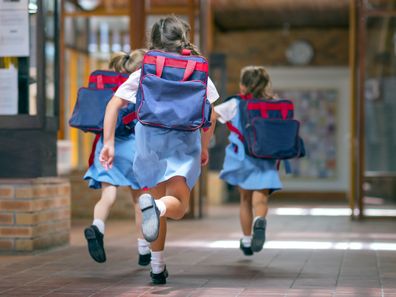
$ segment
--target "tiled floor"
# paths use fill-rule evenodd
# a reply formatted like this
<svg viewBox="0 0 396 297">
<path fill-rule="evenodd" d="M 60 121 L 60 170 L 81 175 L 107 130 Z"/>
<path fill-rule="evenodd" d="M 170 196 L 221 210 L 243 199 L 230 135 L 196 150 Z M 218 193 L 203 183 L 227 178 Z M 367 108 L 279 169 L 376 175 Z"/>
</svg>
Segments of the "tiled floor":
<svg viewBox="0 0 396 297">
<path fill-rule="evenodd" d="M 237 247 L 240 234 L 237 206 L 226 206 L 219 208 L 211 209 L 208 217 L 202 220 L 187 220 L 169 223 L 166 263 L 170 274 L 167 285 L 154 287 L 150 285 L 149 269 L 137 266 L 135 227 L 129 221 L 110 221 L 107 226 L 105 241 L 108 261 L 104 264 L 94 263 L 88 256 L 82 231 L 87 222 L 73 222 L 70 247 L 39 253 L 32 256 L 0 256 L 0 296 L 51 296 L 55 297 L 155 296 L 303 296 L 360 296 L 377 296 L 396 297 L 396 220 L 370 220 L 361 222 L 351 221 L 348 216 L 276 215 L 274 207 L 268 219 L 267 242 L 263 251 L 251 257 L 244 257 Z"/>
</svg>

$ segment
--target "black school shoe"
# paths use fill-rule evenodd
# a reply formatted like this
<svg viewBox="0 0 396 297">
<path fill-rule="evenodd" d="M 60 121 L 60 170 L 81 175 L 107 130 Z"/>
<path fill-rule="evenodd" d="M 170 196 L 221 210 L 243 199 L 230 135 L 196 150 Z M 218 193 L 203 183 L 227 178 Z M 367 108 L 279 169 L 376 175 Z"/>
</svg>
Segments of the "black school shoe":
<svg viewBox="0 0 396 297">
<path fill-rule="evenodd" d="M 88 244 L 88 250 L 90 255 L 96 262 L 101 263 L 105 262 L 106 260 L 106 256 L 103 244 L 103 235 L 98 229 L 95 225 L 90 225 L 92 226 L 88 227 L 84 230 L 84 234 Z"/>
<path fill-rule="evenodd" d="M 159 234 L 160 218 L 160 213 L 155 203 L 154 198 L 150 194 L 144 193 L 139 198 L 139 206 L 142 212 L 142 224 L 141 222 L 142 233 L 144 237 L 148 242 L 152 242 L 157 239 Z"/>
<path fill-rule="evenodd" d="M 263 217 L 258 217 L 254 220 L 253 225 L 253 233 L 252 237 L 251 248 L 253 252 L 257 252 L 261 251 L 265 242 L 265 238 L 266 238 L 265 234 L 266 230 L 266 219 Z"/>
<path fill-rule="evenodd" d="M 138 263 L 140 266 L 146 266 L 150 264 L 151 260 L 151 253 L 147 253 L 149 254 L 143 254 L 145 255 L 139 254 L 139 258 Z"/>
<path fill-rule="evenodd" d="M 240 241 L 240 249 L 243 253 L 245 256 L 249 256 L 253 255 L 253 251 L 252 251 L 251 247 L 245 247 L 242 242 L 242 238 Z"/>
<path fill-rule="evenodd" d="M 168 272 L 165 265 L 164 271 L 163 271 L 160 273 L 156 274 L 151 271 L 150 274 L 152 281 L 153 284 L 156 285 L 162 284 L 166 284 L 166 279 L 168 276 Z"/>
</svg>

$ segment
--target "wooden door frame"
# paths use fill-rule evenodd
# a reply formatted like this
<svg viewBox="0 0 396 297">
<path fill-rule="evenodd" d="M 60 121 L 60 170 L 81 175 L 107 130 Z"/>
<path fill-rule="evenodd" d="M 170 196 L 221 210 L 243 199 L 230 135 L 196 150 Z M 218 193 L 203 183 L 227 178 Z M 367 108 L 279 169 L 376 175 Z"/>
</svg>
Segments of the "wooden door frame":
<svg viewBox="0 0 396 297">
<path fill-rule="evenodd" d="M 384 8 L 379 8 L 371 9 L 366 6 L 366 1 L 362 0 L 350 0 L 350 32 L 352 32 L 350 42 L 351 49 L 350 50 L 351 84 L 351 99 L 353 108 L 352 121 L 352 126 L 351 161 L 352 167 L 351 176 L 350 204 L 352 211 L 352 216 L 361 219 L 365 217 L 364 212 L 365 208 L 364 201 L 364 192 L 363 187 L 365 180 L 365 93 L 366 67 L 366 57 L 367 31 L 366 22 L 369 17 L 396 17 L 396 9 L 391 10 Z M 357 207 L 358 213 L 354 213 Z"/>
</svg>

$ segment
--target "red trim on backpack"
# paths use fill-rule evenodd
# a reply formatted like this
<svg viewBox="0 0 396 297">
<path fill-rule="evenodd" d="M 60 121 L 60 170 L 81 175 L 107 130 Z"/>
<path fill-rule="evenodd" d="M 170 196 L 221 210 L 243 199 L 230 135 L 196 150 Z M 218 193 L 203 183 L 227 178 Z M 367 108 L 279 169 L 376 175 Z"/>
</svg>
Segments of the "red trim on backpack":
<svg viewBox="0 0 396 297">
<path fill-rule="evenodd" d="M 156 59 L 156 75 L 159 77 L 163 76 L 162 75 L 163 70 L 165 62 L 165 57 L 161 56 L 158 56 Z"/>
<path fill-rule="evenodd" d="M 122 76 L 108 76 L 100 74 L 101 75 L 91 75 L 89 78 L 89 83 L 95 83 L 97 84 L 97 88 L 102 89 L 104 88 L 104 84 L 115 84 L 120 85 L 128 79 Z"/>
<path fill-rule="evenodd" d="M 130 123 L 137 118 L 136 112 L 132 112 L 122 118 L 122 121 L 124 125 L 126 125 Z"/>
<path fill-rule="evenodd" d="M 249 110 L 260 110 L 261 112 L 261 116 L 264 118 L 268 118 L 268 113 L 266 112 L 270 110 L 273 111 L 280 111 L 283 119 L 287 118 L 288 111 L 293 111 L 294 107 L 292 103 L 285 102 L 277 103 L 264 102 L 260 102 L 258 103 L 248 103 L 247 108 Z"/>
<path fill-rule="evenodd" d="M 187 60 L 182 60 L 165 57 L 165 61 L 164 66 L 167 67 L 183 68 L 184 70 L 187 66 L 188 62 Z M 150 56 L 146 55 L 144 58 L 143 63 L 145 64 L 149 64 L 156 65 L 156 61 L 159 56 Z M 208 72 L 208 64 L 199 62 L 196 62 L 195 70 L 204 72 Z"/>
<path fill-rule="evenodd" d="M 230 122 L 226 122 L 226 125 L 228 129 L 232 132 L 236 133 L 237 134 L 239 139 L 243 142 L 244 142 L 244 137 L 240 131 Z"/>
<path fill-rule="evenodd" d="M 97 89 L 104 89 L 103 76 L 104 75 L 98 75 L 96 78 Z"/>
<path fill-rule="evenodd" d="M 97 144 L 101 136 L 101 134 L 96 134 L 95 139 L 94 139 L 88 163 L 89 167 L 94 163 L 95 152 Z"/>
<path fill-rule="evenodd" d="M 197 62 L 192 60 L 189 60 L 186 67 L 182 80 L 183 81 L 185 81 L 191 76 L 195 69 Z"/>
</svg>

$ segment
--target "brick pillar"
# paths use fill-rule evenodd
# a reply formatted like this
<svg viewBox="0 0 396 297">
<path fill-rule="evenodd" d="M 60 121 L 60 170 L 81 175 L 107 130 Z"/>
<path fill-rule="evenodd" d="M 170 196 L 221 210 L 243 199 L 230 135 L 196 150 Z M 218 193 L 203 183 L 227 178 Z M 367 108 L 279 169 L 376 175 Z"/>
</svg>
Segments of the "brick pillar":
<svg viewBox="0 0 396 297">
<path fill-rule="evenodd" d="M 53 178 L 15 179 L 0 179 L 0 251 L 14 252 L 27 251 L 31 251 L 64 245 L 69 243 L 70 225 L 70 184 L 65 178 Z"/>
</svg>

